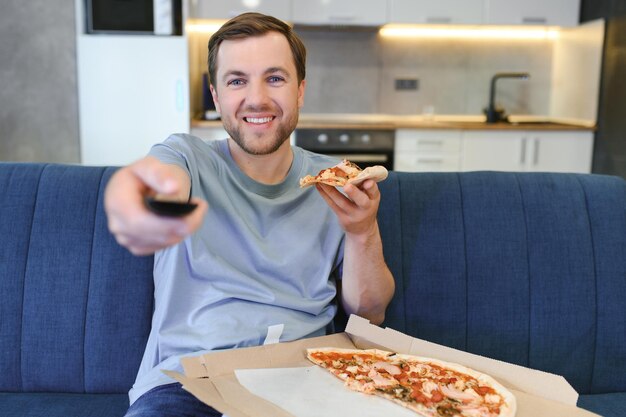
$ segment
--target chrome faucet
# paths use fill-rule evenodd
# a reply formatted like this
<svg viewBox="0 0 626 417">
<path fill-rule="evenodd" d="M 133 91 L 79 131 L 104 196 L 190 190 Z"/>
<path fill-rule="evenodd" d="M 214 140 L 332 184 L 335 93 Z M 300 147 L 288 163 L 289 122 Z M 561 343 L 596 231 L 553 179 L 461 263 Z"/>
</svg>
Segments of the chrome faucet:
<svg viewBox="0 0 626 417">
<path fill-rule="evenodd" d="M 496 107 L 495 103 L 496 81 L 501 78 L 529 79 L 530 74 L 525 72 L 507 72 L 503 73 L 497 73 L 492 77 L 490 86 L 489 101 L 488 107 L 484 109 L 487 123 L 496 123 L 502 121 L 508 121 L 508 117 L 505 113 L 504 109 L 500 107 Z"/>
</svg>

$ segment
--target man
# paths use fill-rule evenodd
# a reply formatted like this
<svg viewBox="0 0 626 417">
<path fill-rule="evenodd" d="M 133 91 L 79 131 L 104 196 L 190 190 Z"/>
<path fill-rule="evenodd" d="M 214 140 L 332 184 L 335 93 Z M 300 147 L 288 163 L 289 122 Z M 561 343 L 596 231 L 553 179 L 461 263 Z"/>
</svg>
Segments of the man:
<svg viewBox="0 0 626 417">
<path fill-rule="evenodd" d="M 346 185 L 343 194 L 333 187 L 321 185 L 316 189 L 299 189 L 298 178 L 325 168 L 338 161 L 290 146 L 289 137 L 295 128 L 305 92 L 305 47 L 289 26 L 274 18 L 250 12 L 231 19 L 209 40 L 209 68 L 213 98 L 230 138 L 210 144 L 188 135 L 174 135 L 152 149 L 148 157 L 118 171 L 111 179 L 104 196 L 110 229 L 118 241 L 136 255 L 155 253 L 155 308 L 151 332 L 135 385 L 130 393 L 131 405 L 127 416 L 220 415 L 197 400 L 161 372 L 165 369 L 180 369 L 180 357 L 202 352 L 262 344 L 270 326 L 283 324 L 282 342 L 325 334 L 335 314 L 336 278 L 341 280 L 340 304 L 348 314 L 355 313 L 380 324 L 394 291 L 394 280 L 384 261 L 376 217 L 380 196 L 376 183 L 369 179 L 359 187 Z M 143 197 L 155 193 L 166 199 L 197 202 L 199 208 L 183 218 L 160 217 L 145 209 Z"/>
</svg>

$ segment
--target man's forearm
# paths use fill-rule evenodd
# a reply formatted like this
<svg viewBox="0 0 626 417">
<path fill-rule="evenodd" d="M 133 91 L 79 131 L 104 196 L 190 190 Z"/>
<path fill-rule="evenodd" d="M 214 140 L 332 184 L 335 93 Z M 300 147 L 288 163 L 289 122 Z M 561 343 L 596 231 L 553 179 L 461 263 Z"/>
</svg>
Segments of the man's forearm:
<svg viewBox="0 0 626 417">
<path fill-rule="evenodd" d="M 380 235 L 377 223 L 369 235 L 354 235 L 346 234 L 342 283 L 342 301 L 345 311 L 349 314 L 353 313 L 366 318 L 375 324 L 380 324 L 384 319 L 386 309 L 394 293 L 395 285 L 393 277 L 384 260 Z"/>
</svg>

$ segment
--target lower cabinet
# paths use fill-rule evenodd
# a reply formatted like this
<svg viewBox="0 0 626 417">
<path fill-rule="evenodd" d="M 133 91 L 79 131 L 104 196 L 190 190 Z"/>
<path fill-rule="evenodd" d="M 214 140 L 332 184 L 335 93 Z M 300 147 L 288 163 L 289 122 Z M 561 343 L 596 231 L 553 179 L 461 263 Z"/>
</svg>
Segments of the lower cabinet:
<svg viewBox="0 0 626 417">
<path fill-rule="evenodd" d="M 443 172 L 488 170 L 497 171 L 528 171 L 590 173 L 591 169 L 593 149 L 593 131 L 521 131 L 421 129 L 397 129 L 395 138 L 394 161 L 394 170 L 409 172 Z M 220 126 L 191 126 L 191 133 L 206 141 L 228 138 L 228 133 Z"/>
<path fill-rule="evenodd" d="M 463 149 L 460 167 L 462 171 L 487 170 L 510 171 L 534 171 L 557 172 L 591 173 L 593 146 L 593 132 L 587 131 L 464 131 L 463 136 Z"/>
<path fill-rule="evenodd" d="M 411 129 L 397 129 L 396 133 L 394 155 L 394 170 L 410 172 L 426 172 L 459 171 L 460 163 L 462 144 L 462 130 L 433 130 Z"/>
</svg>

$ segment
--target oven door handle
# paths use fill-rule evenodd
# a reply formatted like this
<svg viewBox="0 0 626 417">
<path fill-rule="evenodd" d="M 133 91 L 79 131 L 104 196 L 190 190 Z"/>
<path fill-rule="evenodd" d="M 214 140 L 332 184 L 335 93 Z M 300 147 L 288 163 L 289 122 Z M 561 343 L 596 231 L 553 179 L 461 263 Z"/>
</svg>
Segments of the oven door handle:
<svg viewBox="0 0 626 417">
<path fill-rule="evenodd" d="M 379 162 L 384 163 L 389 161 L 389 156 L 384 154 L 326 154 L 329 156 L 341 159 L 347 159 L 352 162 L 356 163 L 363 162 Z"/>
</svg>

